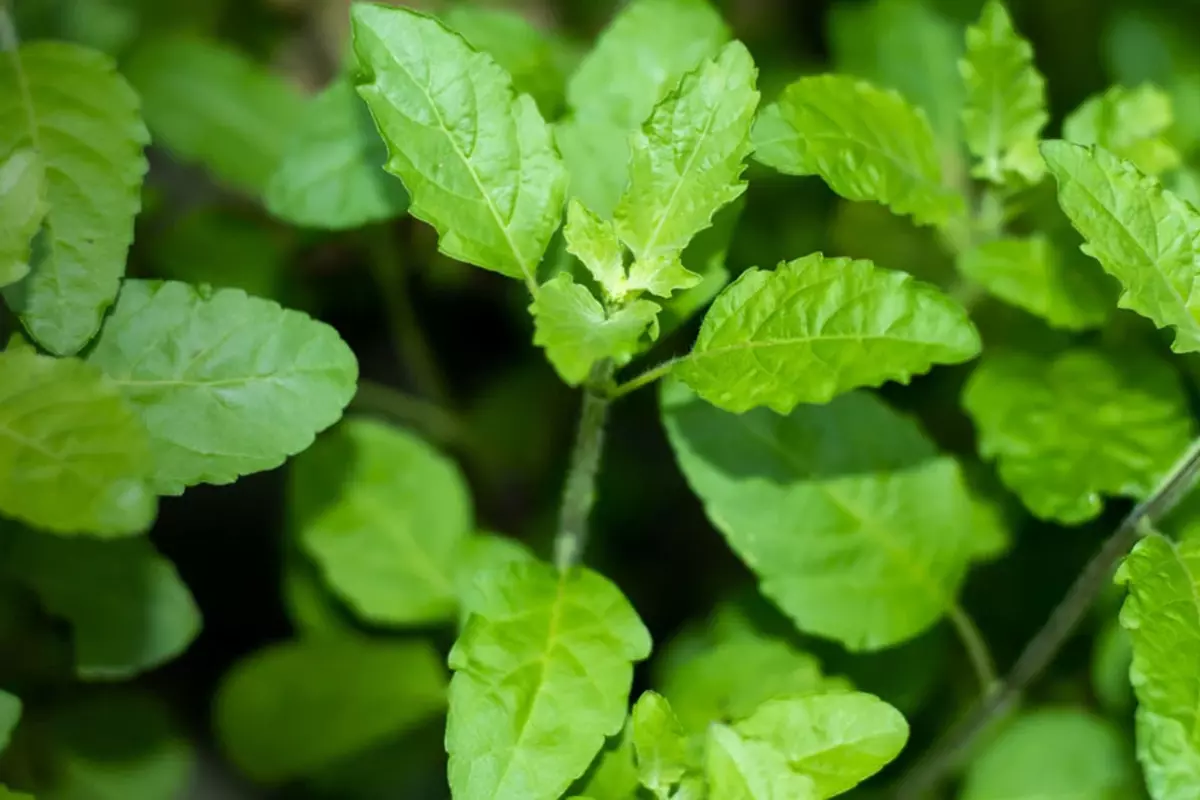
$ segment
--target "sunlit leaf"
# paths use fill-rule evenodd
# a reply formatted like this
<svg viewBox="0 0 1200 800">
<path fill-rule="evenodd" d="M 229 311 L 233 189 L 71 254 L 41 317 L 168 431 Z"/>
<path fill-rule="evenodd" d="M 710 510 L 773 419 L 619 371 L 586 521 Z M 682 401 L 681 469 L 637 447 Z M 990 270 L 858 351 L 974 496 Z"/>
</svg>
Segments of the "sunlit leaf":
<svg viewBox="0 0 1200 800">
<path fill-rule="evenodd" d="M 1144 84 L 1135 88 L 1116 86 L 1102 94 L 1091 97 L 1067 117 L 1063 125 L 1063 138 L 1080 145 L 1099 145 L 1120 158 L 1130 161 L 1145 174 L 1158 175 L 1178 167 L 1181 161 L 1180 154 L 1166 137 L 1174 121 L 1170 96 L 1154 85 Z"/>
<path fill-rule="evenodd" d="M 669 704 L 662 696 L 652 692 L 646 692 L 639 699 L 632 710 L 633 739 L 641 785 L 653 792 L 656 797 L 667 800 L 673 796 L 672 789 L 682 781 L 690 766 L 685 735 Z"/>
</svg>

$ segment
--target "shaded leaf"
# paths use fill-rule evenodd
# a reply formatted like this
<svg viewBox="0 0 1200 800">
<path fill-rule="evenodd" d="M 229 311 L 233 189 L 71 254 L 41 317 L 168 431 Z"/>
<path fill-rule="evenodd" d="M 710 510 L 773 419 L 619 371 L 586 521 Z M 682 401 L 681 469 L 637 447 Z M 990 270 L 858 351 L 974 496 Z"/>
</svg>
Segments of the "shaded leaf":
<svg viewBox="0 0 1200 800">
<path fill-rule="evenodd" d="M 239 214 L 223 208 L 200 208 L 179 218 L 154 241 L 152 254 L 158 276 L 193 284 L 208 284 L 216 288 L 235 288 L 257 297 L 279 300 L 289 277 L 289 252 L 285 238 L 279 231 L 264 226 L 259 218 Z"/>
<path fill-rule="evenodd" d="M 36 151 L 29 148 L 18 148 L 0 162 L 0 288 L 9 285 L 28 275 L 32 241 L 47 213 L 45 165 Z"/>
<path fill-rule="evenodd" d="M 20 699 L 0 689 L 0 754 L 6 749 L 11 739 L 11 734 L 16 727 L 21 716 L 22 706 Z"/>
</svg>

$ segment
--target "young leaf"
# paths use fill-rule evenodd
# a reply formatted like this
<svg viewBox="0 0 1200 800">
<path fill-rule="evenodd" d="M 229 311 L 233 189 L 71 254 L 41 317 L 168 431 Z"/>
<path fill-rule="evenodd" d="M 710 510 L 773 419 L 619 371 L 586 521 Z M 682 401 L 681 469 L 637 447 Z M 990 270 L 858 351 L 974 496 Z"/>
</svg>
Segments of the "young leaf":
<svg viewBox="0 0 1200 800">
<path fill-rule="evenodd" d="M 1091 97 L 1067 117 L 1063 125 L 1063 138 L 1080 145 L 1099 145 L 1122 159 L 1132 162 L 1138 169 L 1149 175 L 1157 175 L 1173 170 L 1181 164 L 1181 156 L 1166 136 L 1174 121 L 1170 96 L 1153 85 L 1145 84 L 1136 88 L 1116 86 L 1101 94 Z"/>
<path fill-rule="evenodd" d="M 855 692 L 842 692 L 831 694 L 819 694 L 768 701 L 748 719 L 733 726 L 742 739 L 769 745 L 784 757 L 790 770 L 811 779 L 815 798 L 830 798 L 848 791 L 880 770 L 897 756 L 907 742 L 909 729 L 904 717 L 892 707 L 873 695 Z"/>
<path fill-rule="evenodd" d="M 1008 183 L 1010 173 L 1016 172 L 1031 184 L 1039 182 L 1044 174 L 1045 166 L 1034 146 L 1048 119 L 1045 80 L 1033 65 L 1033 51 L 1029 43 L 1014 30 L 1008 13 L 1001 0 L 988 0 L 978 23 L 966 31 L 967 53 L 959 65 L 967 89 L 966 104 L 962 112 L 965 137 L 969 149 L 981 162 L 972 174 L 996 184 Z"/>
<path fill-rule="evenodd" d="M 441 250 L 450 257 L 536 285 L 536 269 L 561 218 L 566 189 L 566 174 L 535 102 L 527 95 L 515 96 L 510 78 L 490 57 L 475 50 L 435 19 L 407 9 L 356 3 L 351 10 L 355 53 L 364 72 L 358 86 L 389 149 L 387 169 L 401 179 L 412 197 L 411 214 L 437 228 Z"/>
<path fill-rule="evenodd" d="M 1058 196 L 1061 207 L 1087 242 L 1085 252 L 1095 258 L 1125 288 L 1118 304 L 1145 316 L 1161 328 L 1172 327 L 1177 331 L 1173 347 L 1176 352 L 1200 351 L 1200 321 L 1197 316 L 1200 300 L 1193 298 L 1200 234 L 1200 215 L 1185 202 L 1101 147 L 1087 148 L 1061 141 L 1044 142 L 1042 152 L 1058 183 Z"/>
<path fill-rule="evenodd" d="M 1129 632 L 1134 647 L 1130 679 L 1138 699 L 1137 722 L 1138 756 L 1153 800 L 1185 800 L 1200 783 L 1200 687 L 1196 680 L 1195 664 L 1200 662 L 1200 592 L 1200 543 L 1194 539 L 1177 544 L 1155 533 L 1140 541 L 1119 570 L 1117 581 L 1126 585 L 1129 593 L 1120 615 L 1121 624 Z"/>
<path fill-rule="evenodd" d="M 1068 330 L 1084 330 L 1102 325 L 1108 318 L 1113 301 L 1110 281 L 1089 260 L 1074 260 L 1071 253 L 1063 253 L 1047 236 L 1035 235 L 1023 238 L 1014 237 L 997 239 L 982 243 L 961 255 L 958 265 L 963 274 L 999 298 L 1044 319 L 1053 326 Z"/>
<path fill-rule="evenodd" d="M 11 535 L 5 568 L 13 579 L 29 586 L 49 614 L 67 621 L 73 632 L 76 673 L 84 680 L 122 680 L 165 663 L 182 654 L 200 632 L 201 618 L 197 606 L 173 565 L 156 551 L 145 537 L 108 542 L 69 540 L 20 529 Z"/>
<path fill-rule="evenodd" d="M 1110 722 L 1080 709 L 1064 708 L 1045 708 L 1026 713 L 1006 727 L 978 754 L 968 770 L 961 800 L 1050 800 L 1086 797 L 1090 800 L 1122 800 L 1137 796 L 1137 772 L 1119 729 Z"/>
<path fill-rule="evenodd" d="M 456 465 L 418 438 L 401 429 L 368 419 L 350 419 L 297 458 L 292 473 L 290 497 L 292 516 L 300 544 L 320 568 L 331 589 L 369 623 L 413 625 L 453 619 L 457 606 L 455 575 L 460 548 L 473 529 L 471 500 L 466 482 Z"/>
<path fill-rule="evenodd" d="M 44 171 L 45 234 L 38 239 L 25 279 L 4 289 L 4 297 L 32 337 L 44 348 L 59 356 L 79 352 L 97 332 L 106 310 L 117 295 L 133 233 L 133 221 L 141 205 L 140 186 L 148 165 L 142 152 L 149 136 L 138 114 L 138 99 L 107 56 L 78 46 L 55 42 L 41 42 L 21 47 L 12 61 L 0 58 L 0 156 L 8 159 L 24 148 L 37 153 Z M 17 220 L 5 214 L 2 224 L 6 229 Z M 36 215 L 36 209 L 26 205 L 19 210 Z"/>
<path fill-rule="evenodd" d="M 926 115 L 911 106 L 896 92 L 883 90 L 863 81 L 840 75 L 804 77 L 788 86 L 778 101 L 762 110 L 752 135 L 756 160 L 787 175 L 819 175 L 834 192 L 850 200 L 879 202 L 899 215 L 911 215 L 918 224 L 942 225 L 964 210 L 963 197 L 942 186 L 938 153 Z"/>
<path fill-rule="evenodd" d="M 12 732 L 16 728 L 20 718 L 22 709 L 22 704 L 19 698 L 0 689 L 0 754 L 6 749 L 11 739 Z"/>
<path fill-rule="evenodd" d="M 651 644 L 649 634 L 619 589 L 598 574 L 582 568 L 561 573 L 546 564 L 528 562 L 511 564 L 481 576 L 477 602 L 448 660 L 455 673 L 450 688 L 450 710 L 446 738 L 451 789 L 457 800 L 556 800 L 587 768 L 608 737 L 617 734 L 624 724 L 634 662 L 648 657 Z"/>
<path fill-rule="evenodd" d="M 161 494 L 180 494 L 186 487 L 201 483 L 226 484 L 243 475 L 280 466 L 286 458 L 308 448 L 316 434 L 338 420 L 356 388 L 358 362 L 333 329 L 304 315 L 234 289 L 195 288 L 182 283 L 128 280 L 87 361 L 101 368 L 135 406 L 150 434 L 155 465 L 153 484 Z"/>
<path fill-rule="evenodd" d="M 604 218 L 611 216 L 628 181 L 630 156 L 630 135 L 639 130 L 664 95 L 705 59 L 712 57 L 731 36 L 722 19 L 706 0 L 634 0 L 626 5 L 610 24 L 570 80 L 567 93 L 572 115 L 555 127 L 555 138 L 569 168 L 572 194 Z"/>
<path fill-rule="evenodd" d="M 654 322 L 659 310 L 658 304 L 645 300 L 637 300 L 608 312 L 586 287 L 574 282 L 569 273 L 562 273 L 542 285 L 530 308 L 536 323 L 534 343 L 545 348 L 549 358 L 564 381 L 571 385 L 578 385 L 586 380 L 593 366 L 599 361 L 610 359 L 619 365 L 627 364 L 638 350 L 642 336 Z"/>
<path fill-rule="evenodd" d="M 146 483 L 153 467 L 146 432 L 130 405 L 98 370 L 75 359 L 52 359 L 23 348 L 0 353 L 0 482 L 0 513 L 60 534 L 88 534 L 111 537 L 140 533 L 151 527 L 156 514 L 156 498 Z"/>
<path fill-rule="evenodd" d="M 986 355 L 964 388 L 963 403 L 979 430 L 981 456 L 998 461 L 999 476 L 1038 517 L 1077 525 L 1100 514 L 1103 494 L 1143 498 L 1171 466 L 1194 431 L 1186 395 L 1172 367 L 1152 354 L 1137 351 L 1113 352 L 1079 348 L 1048 357 L 1001 350 Z"/>
<path fill-rule="evenodd" d="M 37 152 L 28 148 L 21 148 L 14 151 L 0 163 L 0 288 L 21 280 L 30 272 L 31 243 L 40 228 L 48 209 L 45 199 L 46 187 L 45 166 Z"/>
<path fill-rule="evenodd" d="M 601 219 L 574 197 L 569 204 L 564 234 L 567 250 L 581 261 L 609 298 L 620 302 L 629 291 L 624 263 L 624 249 L 613 224 Z"/>
<path fill-rule="evenodd" d="M 128 57 L 123 69 L 142 99 L 145 117 L 155 142 L 183 161 L 199 163 L 222 182 L 255 196 L 261 196 L 285 151 L 290 133 L 304 126 L 307 110 L 302 96 L 279 76 L 223 43 L 183 33 L 149 38 Z"/>
<path fill-rule="evenodd" d="M 655 692 L 646 692 L 639 699 L 632 710 L 633 740 L 639 773 L 640 783 L 661 800 L 669 800 L 673 797 L 672 789 L 682 781 L 689 769 L 689 762 L 685 735 L 668 702 Z"/>
<path fill-rule="evenodd" d="M 911 639 L 934 624 L 951 607 L 969 561 L 977 555 L 978 543 L 971 531 L 976 511 L 956 461 L 939 453 L 915 424 L 867 393 L 852 393 L 823 406 L 801 405 L 785 418 L 764 409 L 738 415 L 720 411 L 673 382 L 663 390 L 663 420 L 677 459 L 694 492 L 702 499 L 710 519 L 759 579 L 762 591 L 805 632 L 838 640 L 851 650 L 877 650 Z"/>
<path fill-rule="evenodd" d="M 716 723 L 709 728 L 706 752 L 706 773 L 711 797 L 727 800 L 820 800 L 812 779 L 791 769 L 784 755 L 769 744 L 744 738 L 733 729 Z"/>
<path fill-rule="evenodd" d="M 352 229 L 399 216 L 407 209 L 409 200 L 402 184 L 386 175 L 383 168 L 387 158 L 386 148 L 375 129 L 369 113 L 348 80 L 338 79 L 308 103 L 307 112 L 293 133 L 265 187 L 265 204 L 272 214 L 295 225 L 332 230 Z"/>
<path fill-rule="evenodd" d="M 757 70 L 747 48 L 737 41 L 724 47 L 720 54 L 691 73 L 656 108 L 640 133 L 633 136 L 629 186 L 613 212 L 617 233 L 634 255 L 627 287 L 667 298 L 674 290 L 691 288 L 700 278 L 684 268 L 680 258 L 684 249 L 696 234 L 710 226 L 714 213 L 740 196 L 747 185 L 740 180 L 750 148 L 749 135 L 759 97 L 756 87 Z"/>
<path fill-rule="evenodd" d="M 628 800 L 639 795 L 640 782 L 636 764 L 631 721 L 627 720 L 620 733 L 608 739 L 604 747 L 582 778 L 572 785 L 569 795 L 594 798 L 598 800 Z"/>
<path fill-rule="evenodd" d="M 305 776 L 391 738 L 436 716 L 446 704 L 446 671 L 433 646 L 419 642 L 376 641 L 345 633 L 271 645 L 236 665 L 224 679 L 216 697 L 215 723 L 222 748 L 239 769 L 258 782 L 275 783 Z"/>
<path fill-rule="evenodd" d="M 763 404 L 784 415 L 800 403 L 823 403 L 853 388 L 880 385 L 889 380 L 905 381 L 939 363 L 959 363 L 973 358 L 980 350 L 980 339 L 964 308 L 934 287 L 913 280 L 907 274 L 879 269 L 869 262 L 825 257 L 818 253 L 779 266 L 773 273 L 751 268 L 722 292 L 708 312 L 691 353 L 675 372 L 706 400 L 728 411 L 742 412 Z"/>
</svg>

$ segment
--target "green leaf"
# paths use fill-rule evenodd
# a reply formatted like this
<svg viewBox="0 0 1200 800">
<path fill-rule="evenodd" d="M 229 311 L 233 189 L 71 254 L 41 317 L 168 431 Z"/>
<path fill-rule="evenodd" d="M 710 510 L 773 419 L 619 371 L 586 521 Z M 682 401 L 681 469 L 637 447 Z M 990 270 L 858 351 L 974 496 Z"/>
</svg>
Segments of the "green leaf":
<svg viewBox="0 0 1200 800">
<path fill-rule="evenodd" d="M 15 792 L 0 784 L 0 800 L 37 800 L 31 795 Z"/>
<path fill-rule="evenodd" d="M 904 717 L 895 709 L 873 695 L 855 692 L 841 692 L 772 700 L 764 704 L 748 719 L 733 726 L 742 739 L 769 745 L 785 758 L 789 769 L 812 780 L 813 797 L 828 798 L 844 793 L 880 770 L 898 755 L 907 742 L 909 730 Z"/>
<path fill-rule="evenodd" d="M 39 230 L 48 210 L 45 198 L 46 190 L 45 166 L 37 152 L 29 148 L 18 148 L 0 163 L 0 288 L 20 280 L 30 273 L 31 242 Z"/>
<path fill-rule="evenodd" d="M 975 510 L 957 462 L 939 454 L 918 426 L 866 392 L 846 395 L 825 406 L 801 405 L 785 418 L 764 409 L 739 415 L 723 412 L 702 401 L 674 382 L 663 393 L 663 420 L 680 465 L 693 490 L 701 498 L 711 521 L 760 580 L 761 590 L 805 632 L 836 639 L 852 650 L 878 650 L 909 640 L 936 623 L 952 605 L 969 561 L 978 555 L 979 542 L 971 531 Z"/>
<path fill-rule="evenodd" d="M 75 359 L 54 359 L 36 354 L 32 349 L 21 348 L 0 353 L 0 491 L 0 513 L 58 533 L 112 537 L 140 533 L 151 527 L 156 514 L 156 498 L 147 484 L 152 465 L 146 431 L 121 393 L 94 368 Z"/>
<path fill-rule="evenodd" d="M 1176 352 L 1200 351 L 1200 300 L 1193 298 L 1200 234 L 1200 215 L 1185 202 L 1101 147 L 1087 148 L 1061 141 L 1044 142 L 1041 150 L 1058 183 L 1059 205 L 1086 241 L 1085 252 L 1099 261 L 1103 268 L 1120 281 L 1124 289 L 1118 304 L 1145 316 L 1161 328 L 1171 327 L 1177 330 L 1173 348 Z"/>
<path fill-rule="evenodd" d="M 1132 645 L 1128 634 L 1114 617 L 1104 624 L 1097 635 L 1092 649 L 1091 674 L 1092 690 L 1102 708 L 1111 715 L 1126 717 L 1134 704 L 1132 689 L 1129 683 L 1129 673 L 1132 657 Z"/>
<path fill-rule="evenodd" d="M 1064 708 L 1046 708 L 1027 712 L 1006 727 L 982 749 L 970 765 L 961 798 L 965 800 L 1120 800 L 1136 797 L 1136 770 L 1121 731 L 1111 722 L 1080 709 Z"/>
<path fill-rule="evenodd" d="M 534 343 L 546 349 L 548 357 L 563 380 L 571 385 L 579 385 L 585 381 L 596 363 L 609 358 L 619 366 L 628 363 L 639 349 L 643 334 L 653 325 L 660 308 L 656 303 L 639 299 L 608 312 L 587 288 L 574 282 L 569 273 L 563 272 L 541 286 L 530 308 L 536 323 Z"/>
<path fill-rule="evenodd" d="M 1009 14 L 1001 0 L 988 0 L 977 24 L 967 30 L 967 55 L 959 64 L 967 91 L 963 117 L 965 140 L 970 150 L 981 162 L 972 174 L 996 184 L 1007 183 L 1011 172 L 1019 173 L 1030 185 L 1039 182 L 1044 174 L 1045 166 L 1034 146 L 1048 120 L 1045 80 L 1033 65 L 1033 50 L 1029 43 L 1014 30 Z"/>
<path fill-rule="evenodd" d="M 460 549 L 473 529 L 471 500 L 466 482 L 456 465 L 416 436 L 381 422 L 351 418 L 296 459 L 292 473 L 290 496 L 291 513 L 300 544 L 321 570 L 328 585 L 364 619 L 372 623 L 410 625 L 453 620 L 457 606 L 455 575 Z"/>
<path fill-rule="evenodd" d="M 1158 175 L 1180 167 L 1181 156 L 1166 136 L 1174 121 L 1170 96 L 1153 85 L 1145 84 L 1135 88 L 1116 86 L 1101 94 L 1092 96 L 1066 118 L 1063 125 L 1063 138 L 1080 145 L 1098 145 L 1120 158 L 1131 162 L 1146 175 Z"/>
<path fill-rule="evenodd" d="M 596 800 L 629 800 L 639 795 L 639 776 L 636 764 L 631 721 L 627 721 L 619 734 L 608 739 L 605 745 L 582 778 L 572 785 L 569 793 L 574 796 L 592 797 Z"/>
<path fill-rule="evenodd" d="M 4 298 L 38 344 L 57 355 L 71 355 L 82 349 L 100 328 L 105 312 L 117 295 L 133 233 L 133 221 L 141 206 L 140 187 L 148 165 L 142 152 L 149 136 L 138 114 L 138 98 L 107 56 L 75 45 L 56 42 L 41 42 L 23 46 L 12 61 L 0 58 L 0 158 L 10 159 L 19 150 L 30 149 L 39 156 L 44 170 L 45 232 L 35 244 L 27 277 L 4 290 Z M 5 225 L 13 224 L 5 213 Z"/>
<path fill-rule="evenodd" d="M 1137 721 L 1138 756 L 1153 800 L 1185 800 L 1200 783 L 1200 684 L 1196 679 L 1195 665 L 1200 659 L 1200 540 L 1175 543 L 1155 533 L 1139 541 L 1118 572 L 1117 581 L 1127 586 L 1128 595 L 1120 615 L 1121 624 L 1129 633 L 1134 647 L 1130 679 L 1138 700 Z"/>
<path fill-rule="evenodd" d="M 315 434 L 336 422 L 355 391 L 358 367 L 354 355 L 331 327 L 264 299 L 250 297 L 236 289 L 213 290 L 179 283 L 129 280 L 87 361 L 101 368 L 135 406 L 150 434 L 155 463 L 154 485 L 161 494 L 180 494 L 186 487 L 201 483 L 226 484 L 245 474 L 274 468 L 312 443 Z"/>
<path fill-rule="evenodd" d="M 1111 284 L 1089 260 L 1082 263 L 1063 252 L 1046 236 L 1035 235 L 1023 238 L 1013 237 L 997 239 L 979 244 L 962 255 L 957 263 L 963 274 L 1000 299 L 1044 319 L 1055 327 L 1070 330 L 1084 330 L 1102 325 L 1108 318 L 1113 302 Z"/>
<path fill-rule="evenodd" d="M 1100 514 L 1104 495 L 1144 498 L 1173 463 L 1194 432 L 1186 395 L 1174 369 L 1152 353 L 1137 351 L 1107 351 L 1079 348 L 1048 356 L 994 349 L 985 357 L 964 388 L 963 403 L 979 431 L 981 456 L 998 462 L 999 476 L 1039 518 L 1077 525 Z"/>
<path fill-rule="evenodd" d="M 445 24 L 464 38 L 472 47 L 491 56 L 512 78 L 514 87 L 518 92 L 531 95 L 537 102 L 542 114 L 548 118 L 555 116 L 563 102 L 566 79 L 565 69 L 567 57 L 564 46 L 514 12 L 458 3 L 440 15 Z"/>
<path fill-rule="evenodd" d="M 895 92 L 881 89 L 863 81 L 839 74 L 805 77 L 787 86 L 779 100 L 762 111 L 752 133 L 756 160 L 787 175 L 819 175 L 834 192 L 850 200 L 879 202 L 900 215 L 912 215 L 917 224 L 942 225 L 965 209 L 962 196 L 943 186 L 938 153 L 927 117 Z"/>
<path fill-rule="evenodd" d="M 605 219 L 612 214 L 629 179 L 630 135 L 639 130 L 662 98 L 705 59 L 713 57 L 731 35 L 721 17 L 706 0 L 634 0 L 626 5 L 603 33 L 570 80 L 567 95 L 572 115 L 555 127 L 555 138 L 571 173 L 571 194 Z"/>
<path fill-rule="evenodd" d="M 376 641 L 346 634 L 282 643 L 265 648 L 236 665 L 224 679 L 216 698 L 215 723 L 223 749 L 240 770 L 258 782 L 275 783 L 308 775 L 411 729 L 435 716 L 445 707 L 446 675 L 440 657 L 432 645 L 416 642 Z"/>
<path fill-rule="evenodd" d="M 667 800 L 672 797 L 672 788 L 682 781 L 689 769 L 686 740 L 684 732 L 667 701 L 660 695 L 651 691 L 643 694 L 634 706 L 632 713 L 633 739 L 641 784 L 663 800 Z"/>
<path fill-rule="evenodd" d="M 448 659 L 455 673 L 450 688 L 450 712 L 446 737 L 451 787 L 456 800 L 556 800 L 587 768 L 608 737 L 618 733 L 624 723 L 632 677 L 632 662 L 647 658 L 651 645 L 649 634 L 619 590 L 600 575 L 580 567 L 563 574 L 546 564 L 528 562 L 512 564 L 480 576 L 477 603 Z"/>
<path fill-rule="evenodd" d="M 569 203 L 564 235 L 567 250 L 581 262 L 604 291 L 608 298 L 620 302 L 629 291 L 624 263 L 624 249 L 613 223 L 601 219 L 574 197 Z"/>
<path fill-rule="evenodd" d="M 869 262 L 825 257 L 818 253 L 779 266 L 773 273 L 751 268 L 722 292 L 708 312 L 692 351 L 675 372 L 707 401 L 729 411 L 742 412 L 763 404 L 784 415 L 800 403 L 823 403 L 853 388 L 880 385 L 890 380 L 905 381 L 939 363 L 959 363 L 973 358 L 980 350 L 980 339 L 965 310 L 935 287 L 912 280 L 907 274 L 880 269 Z"/>
<path fill-rule="evenodd" d="M 179 159 L 200 164 L 218 180 L 257 197 L 265 190 L 288 145 L 288 135 L 312 118 L 300 93 L 265 67 L 223 43 L 182 33 L 149 38 L 128 57 L 123 69 L 142 99 L 145 118 L 155 141 Z"/>
<path fill-rule="evenodd" d="M 176 218 L 153 242 L 152 254 L 158 276 L 193 284 L 209 284 L 217 288 L 235 288 L 257 297 L 276 299 L 283 293 L 291 275 L 288 242 L 278 229 L 264 226 L 260 218 L 221 207 L 202 207 Z"/>
<path fill-rule="evenodd" d="M 412 10 L 357 3 L 351 10 L 355 50 L 363 72 L 358 87 L 389 149 L 388 170 L 401 179 L 412 197 L 411 214 L 437 228 L 440 250 L 450 257 L 535 284 L 537 267 L 560 220 L 566 194 L 566 173 L 535 103 L 528 95 L 515 96 L 511 79 L 490 57 L 475 50 L 436 20 Z"/>
<path fill-rule="evenodd" d="M 22 704 L 19 698 L 0 689 L 0 754 L 6 749 L 11 740 L 11 735 L 17 726 L 21 716 Z"/>
<path fill-rule="evenodd" d="M 749 134 L 760 96 L 756 88 L 757 69 L 747 49 L 739 41 L 726 45 L 718 56 L 684 77 L 680 85 L 657 106 L 639 134 L 633 135 L 630 181 L 613 214 L 617 233 L 634 255 L 627 288 L 668 298 L 674 290 L 694 287 L 700 277 L 685 269 L 680 259 L 685 248 L 697 233 L 711 226 L 713 214 L 742 195 L 747 185 L 740 179 L 750 150 Z"/>
<path fill-rule="evenodd" d="M 5 568 L 14 580 L 29 585 L 49 614 L 67 621 L 72 627 L 76 672 L 83 680 L 119 680 L 159 666 L 181 655 L 201 631 L 201 617 L 197 606 L 174 566 L 158 553 L 145 537 L 115 541 L 69 540 L 25 530 L 11 535 Z"/>
<path fill-rule="evenodd" d="M 339 78 L 308 102 L 307 112 L 296 127 L 265 187 L 265 204 L 272 214 L 295 225 L 332 230 L 352 229 L 397 217 L 407 210 L 409 199 L 403 185 L 383 172 L 388 153 L 351 81 Z"/>
<path fill-rule="evenodd" d="M 725 800 L 819 800 L 812 779 L 791 769 L 784 755 L 766 743 L 743 738 L 734 729 L 721 725 L 714 725 L 709 728 L 706 752 L 706 772 L 711 797 Z"/>
</svg>

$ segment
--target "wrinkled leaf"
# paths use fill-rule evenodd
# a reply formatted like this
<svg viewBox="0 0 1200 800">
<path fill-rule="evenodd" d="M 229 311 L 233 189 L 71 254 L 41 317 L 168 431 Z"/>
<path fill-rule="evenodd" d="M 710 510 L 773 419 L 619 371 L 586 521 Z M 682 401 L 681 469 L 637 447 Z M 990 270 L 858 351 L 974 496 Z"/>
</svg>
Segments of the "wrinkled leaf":
<svg viewBox="0 0 1200 800">
<path fill-rule="evenodd" d="M 791 769 L 784 755 L 769 744 L 741 737 L 735 730 L 723 725 L 714 725 L 709 728 L 706 752 L 706 772 L 711 796 L 729 800 L 820 800 L 812 779 Z"/>
<path fill-rule="evenodd" d="M 564 227 L 565 244 L 568 251 L 582 263 L 609 298 L 615 301 L 621 301 L 629 290 L 624 262 L 625 254 L 624 248 L 612 223 L 601 219 L 577 199 L 572 199 L 568 206 L 567 220 Z"/>
</svg>

